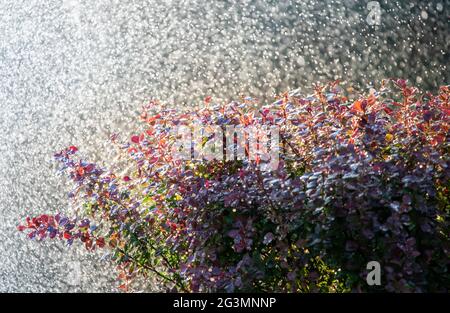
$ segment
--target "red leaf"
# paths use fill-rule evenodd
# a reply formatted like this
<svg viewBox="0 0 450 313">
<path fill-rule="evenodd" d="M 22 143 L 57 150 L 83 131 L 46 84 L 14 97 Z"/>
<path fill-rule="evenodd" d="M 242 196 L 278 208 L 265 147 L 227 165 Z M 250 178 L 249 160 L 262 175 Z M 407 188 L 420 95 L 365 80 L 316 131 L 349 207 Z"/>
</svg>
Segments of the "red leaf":
<svg viewBox="0 0 450 313">
<path fill-rule="evenodd" d="M 134 143 L 138 144 L 140 141 L 140 140 L 139 136 L 135 135 L 131 137 L 131 141 Z"/>
<path fill-rule="evenodd" d="M 18 231 L 22 231 L 21 232 L 25 230 L 26 228 L 26 227 L 22 225 L 18 225 L 20 226 L 17 226 Z"/>
<path fill-rule="evenodd" d="M 394 82 L 398 87 L 403 89 L 406 88 L 407 84 L 406 85 L 406 80 L 404 79 L 396 79 L 398 80 L 394 80 Z"/>
<path fill-rule="evenodd" d="M 96 240 L 96 244 L 98 247 L 103 248 L 105 245 L 105 239 L 102 237 L 101 237 Z"/>
<path fill-rule="evenodd" d="M 85 172 L 89 172 L 88 173 L 92 171 L 94 169 L 94 165 L 92 164 L 88 164 L 88 165 L 84 167 Z"/>
<path fill-rule="evenodd" d="M 46 224 L 46 222 L 47 224 L 49 219 L 48 215 L 44 214 L 42 216 L 41 214 L 41 218 L 40 216 L 42 222 Z"/>
<path fill-rule="evenodd" d="M 441 143 L 444 142 L 445 138 L 444 135 L 439 134 L 437 135 L 432 139 L 431 143 L 433 146 Z"/>
<path fill-rule="evenodd" d="M 87 250 L 91 250 L 93 244 L 92 240 L 88 239 L 87 240 L 85 243 L 85 247 Z"/>
<path fill-rule="evenodd" d="M 383 108 L 385 112 L 389 115 L 392 115 L 390 114 L 394 111 L 393 110 L 386 106 Z"/>
<path fill-rule="evenodd" d="M 127 291 L 128 289 L 126 284 L 120 284 L 122 285 L 118 286 L 118 288 L 124 291 Z"/>
<path fill-rule="evenodd" d="M 360 112 L 364 113 L 365 109 L 365 106 L 364 106 L 362 101 L 360 100 L 356 100 L 358 101 L 355 101 L 352 107 L 351 111 L 354 112 Z"/>
<path fill-rule="evenodd" d="M 78 175 L 83 176 L 85 172 L 83 167 L 81 166 L 79 166 L 76 172 L 77 172 Z"/>
<path fill-rule="evenodd" d="M 65 231 L 63 235 L 65 239 L 69 239 L 68 240 L 72 238 L 72 236 L 69 232 Z"/>
<path fill-rule="evenodd" d="M 72 147 L 71 145 L 68 149 L 69 152 L 73 154 L 74 153 L 78 151 L 78 148 L 77 147 L 72 145 Z"/>
</svg>

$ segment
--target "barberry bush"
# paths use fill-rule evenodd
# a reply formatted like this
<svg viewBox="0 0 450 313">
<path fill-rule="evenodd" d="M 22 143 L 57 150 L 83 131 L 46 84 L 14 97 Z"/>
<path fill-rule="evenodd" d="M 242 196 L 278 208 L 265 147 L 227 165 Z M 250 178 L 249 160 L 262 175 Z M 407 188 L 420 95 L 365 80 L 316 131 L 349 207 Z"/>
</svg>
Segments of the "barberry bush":
<svg viewBox="0 0 450 313">
<path fill-rule="evenodd" d="M 208 96 L 202 108 L 183 111 L 167 108 L 154 100 L 145 106 L 141 116 L 145 129 L 124 142 L 115 134 L 111 139 L 128 159 L 128 166 L 132 168 L 128 176 L 121 176 L 109 170 L 79 159 L 76 147 L 72 146 L 56 154 L 55 158 L 75 184 L 70 196 L 82 203 L 84 212 L 77 218 L 43 215 L 28 219 L 17 227 L 31 238 L 58 238 L 70 244 L 75 240 L 82 242 L 89 251 L 97 248 L 110 249 L 121 272 L 121 289 L 131 290 L 133 277 L 151 275 L 159 278 L 163 289 L 191 292 L 210 291 L 307 292 L 383 291 L 394 292 L 448 292 L 450 288 L 450 242 L 449 237 L 450 199 L 449 140 L 450 86 L 443 86 L 436 95 L 421 92 L 403 80 L 385 80 L 378 88 L 351 99 L 337 82 L 315 87 L 312 95 L 302 96 L 298 92 L 284 93 L 276 102 L 263 106 L 249 98 L 227 104 L 215 104 Z M 278 126 L 281 149 L 278 167 L 272 171 L 261 170 L 258 160 L 182 160 L 174 158 L 172 150 L 179 138 L 170 129 L 195 123 L 205 125 Z M 369 286 L 366 281 L 369 261 L 377 261 L 381 266 L 381 286 Z M 202 145 L 212 138 L 205 137 Z"/>
</svg>

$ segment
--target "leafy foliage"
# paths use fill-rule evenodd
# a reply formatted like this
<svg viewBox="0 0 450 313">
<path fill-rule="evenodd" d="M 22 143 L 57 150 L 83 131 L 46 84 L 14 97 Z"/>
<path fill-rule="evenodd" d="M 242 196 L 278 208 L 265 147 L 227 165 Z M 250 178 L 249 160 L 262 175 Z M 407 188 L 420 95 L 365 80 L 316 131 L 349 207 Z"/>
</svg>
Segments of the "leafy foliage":
<svg viewBox="0 0 450 313">
<path fill-rule="evenodd" d="M 248 98 L 225 105 L 213 105 L 210 97 L 206 98 L 204 108 L 185 112 L 167 108 L 154 101 L 144 107 L 141 117 L 146 127 L 144 131 L 131 137 L 130 142 L 121 142 L 116 134 L 112 139 L 130 159 L 134 170 L 127 176 L 121 177 L 94 164 L 74 159 L 78 148 L 70 147 L 54 156 L 76 184 L 72 196 L 84 202 L 86 218 L 99 222 L 101 226 L 92 228 L 85 218 L 75 231 L 76 220 L 62 224 L 61 217 L 41 216 L 19 226 L 19 230 L 30 229 L 29 237 L 65 239 L 70 242 L 79 237 L 89 249 L 108 245 L 126 276 L 155 274 L 170 289 L 185 291 L 228 291 L 336 292 L 349 291 L 448 291 L 450 286 L 449 193 L 449 109 L 450 87 L 444 86 L 437 95 L 423 94 L 402 80 L 382 81 L 380 88 L 350 101 L 337 82 L 315 87 L 313 95 L 304 97 L 295 92 L 283 94 L 274 104 L 258 106 L 255 100 Z M 279 127 L 282 148 L 278 170 L 261 172 L 257 162 L 245 160 L 183 161 L 174 158 L 171 152 L 177 137 L 170 131 L 174 126 L 198 123 L 205 125 L 274 125 Z M 365 280 L 367 262 L 375 260 L 382 265 L 382 286 L 368 286 Z M 120 286 L 127 290 L 128 283 Z"/>
</svg>

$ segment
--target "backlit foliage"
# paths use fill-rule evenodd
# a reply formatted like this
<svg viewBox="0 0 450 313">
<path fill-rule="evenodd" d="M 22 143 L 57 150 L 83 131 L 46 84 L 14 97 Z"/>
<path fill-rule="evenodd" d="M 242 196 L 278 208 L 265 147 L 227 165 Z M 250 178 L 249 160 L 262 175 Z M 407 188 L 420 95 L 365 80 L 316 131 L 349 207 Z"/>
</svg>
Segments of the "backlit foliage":
<svg viewBox="0 0 450 313">
<path fill-rule="evenodd" d="M 132 278 L 138 275 L 157 275 L 166 289 L 184 291 L 271 291 L 294 292 L 391 291 L 448 291 L 450 286 L 449 195 L 450 181 L 449 158 L 449 112 L 450 87 L 442 86 L 437 95 L 421 92 L 403 80 L 382 81 L 378 90 L 372 89 L 354 99 L 347 98 L 346 91 L 336 82 L 323 86 L 315 85 L 312 95 L 304 96 L 294 92 L 284 94 L 273 104 L 260 106 L 255 99 L 247 98 L 227 104 L 214 104 L 214 99 L 206 98 L 203 108 L 185 112 L 166 108 L 154 100 L 145 106 L 141 116 L 145 129 L 123 143 L 117 134 L 111 138 L 129 160 L 129 175 L 123 176 L 76 157 L 78 148 L 71 146 L 54 156 L 74 183 L 73 197 L 83 203 L 84 212 L 79 219 L 44 215 L 28 220 L 18 228 L 32 238 L 59 238 L 71 244 L 73 240 L 81 240 L 88 249 L 110 248 L 121 271 L 121 290 L 132 290 Z M 275 125 L 280 127 L 281 160 L 277 171 L 261 171 L 255 162 L 246 160 L 201 162 L 174 160 L 170 150 L 177 138 L 169 131 L 176 126 L 196 123 L 204 125 Z M 373 260 L 380 262 L 382 269 L 382 286 L 371 287 L 366 284 L 366 264 Z"/>
</svg>

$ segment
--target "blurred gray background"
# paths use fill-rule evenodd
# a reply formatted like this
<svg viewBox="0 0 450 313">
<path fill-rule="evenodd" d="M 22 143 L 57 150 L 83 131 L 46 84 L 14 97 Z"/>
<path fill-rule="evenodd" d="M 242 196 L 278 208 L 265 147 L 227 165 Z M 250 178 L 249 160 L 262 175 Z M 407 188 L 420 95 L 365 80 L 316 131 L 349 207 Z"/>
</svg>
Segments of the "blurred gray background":
<svg viewBox="0 0 450 313">
<path fill-rule="evenodd" d="M 101 254 L 88 254 L 80 247 L 68 247 L 53 241 L 38 243 L 29 241 L 16 231 L 16 225 L 27 215 L 46 212 L 70 212 L 71 206 L 66 197 L 69 187 L 66 180 L 56 175 L 52 157 L 53 153 L 69 145 L 77 145 L 83 155 L 92 160 L 105 160 L 112 156 L 106 140 L 113 131 L 128 134 L 136 125 L 135 120 L 141 105 L 151 98 L 157 98 L 167 103 L 180 106 L 198 104 L 204 96 L 211 95 L 216 99 L 230 100 L 244 94 L 270 101 L 275 93 L 298 87 L 308 93 L 313 82 L 340 79 L 362 89 L 369 83 L 388 77 L 402 77 L 425 89 L 435 91 L 441 85 L 449 83 L 449 1 L 379 1 L 368 6 L 369 1 L 271 1 L 253 0 L 219 1 L 194 0 L 190 1 L 48 0 L 0 0 L 0 291 L 45 292 L 116 291 L 115 273 L 111 264 L 100 260 Z M 148 290 L 158 290 L 158 286 L 150 285 Z"/>
</svg>

